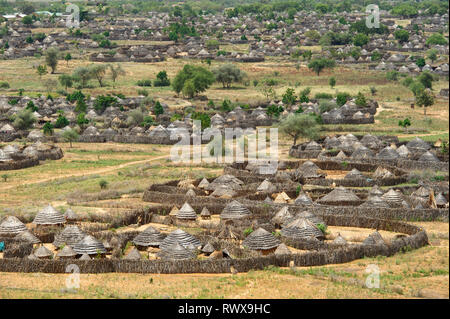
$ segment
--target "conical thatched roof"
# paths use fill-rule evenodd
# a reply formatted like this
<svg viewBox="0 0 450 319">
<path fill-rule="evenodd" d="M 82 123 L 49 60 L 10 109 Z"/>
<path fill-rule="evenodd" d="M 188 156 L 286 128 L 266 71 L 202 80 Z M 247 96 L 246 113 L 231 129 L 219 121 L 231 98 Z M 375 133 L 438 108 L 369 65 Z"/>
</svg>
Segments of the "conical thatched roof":
<svg viewBox="0 0 450 319">
<path fill-rule="evenodd" d="M 90 235 L 87 235 L 79 242 L 73 246 L 74 251 L 78 254 L 86 254 L 84 253 L 91 255 L 100 253 L 101 254 L 107 253 L 106 252 L 106 250 L 102 243 Z"/>
<path fill-rule="evenodd" d="M 407 146 L 403 145 L 401 146 L 400 147 L 396 149 L 396 151 L 399 155 L 399 156 L 403 158 L 407 158 L 409 156 L 410 152 Z"/>
<path fill-rule="evenodd" d="M 215 250 L 212 244 L 208 243 L 200 250 L 204 253 L 209 254 L 210 254 L 214 252 Z"/>
<path fill-rule="evenodd" d="M 374 173 L 373 176 L 375 179 L 382 179 L 391 178 L 395 177 L 395 175 L 385 168 L 381 167 L 378 167 Z"/>
<path fill-rule="evenodd" d="M 88 254 L 84 253 L 79 259 L 80 260 L 91 260 L 91 258 Z"/>
<path fill-rule="evenodd" d="M 428 151 L 425 152 L 425 153 L 420 156 L 418 160 L 420 161 L 435 162 L 440 162 L 440 160 L 432 153 Z"/>
<path fill-rule="evenodd" d="M 295 174 L 298 178 L 302 177 L 303 178 L 318 178 L 323 177 L 326 175 L 322 173 L 321 173 L 319 168 L 316 164 L 311 161 L 307 161 L 301 165 L 296 171 Z"/>
<path fill-rule="evenodd" d="M 40 258 L 36 257 L 32 252 L 28 257 L 27 255 L 27 259 L 30 260 L 37 260 Z"/>
<path fill-rule="evenodd" d="M 66 221 L 64 217 L 61 213 L 57 211 L 50 205 L 48 205 L 38 213 L 35 217 L 33 221 L 34 224 L 41 225 L 51 225 L 64 224 Z"/>
<path fill-rule="evenodd" d="M 194 197 L 196 196 L 196 194 L 194 190 L 193 189 L 189 189 L 186 193 L 185 195 L 187 196 Z"/>
<path fill-rule="evenodd" d="M 379 152 L 376 157 L 380 159 L 391 160 L 396 159 L 401 156 L 397 153 L 398 152 L 389 146 L 387 146 Z"/>
<path fill-rule="evenodd" d="M 369 195 L 372 196 L 382 196 L 384 193 L 379 187 L 378 185 L 374 185 L 369 192 Z"/>
<path fill-rule="evenodd" d="M 239 238 L 239 236 L 228 226 L 224 226 L 220 231 L 217 236 L 217 238 L 221 239 L 225 239 L 238 240 Z"/>
<path fill-rule="evenodd" d="M 7 216 L 0 224 L 0 235 L 9 235 L 9 236 L 18 234 L 27 230 L 26 226 L 16 217 L 14 216 Z"/>
<path fill-rule="evenodd" d="M 76 221 L 78 218 L 77 214 L 70 208 L 68 208 L 65 212 L 63 216 L 64 216 L 67 221 Z"/>
<path fill-rule="evenodd" d="M 222 219 L 238 219 L 247 218 L 251 216 L 251 212 L 244 206 L 242 204 L 235 200 L 234 199 L 231 203 L 227 204 L 220 215 L 221 220 Z"/>
<path fill-rule="evenodd" d="M 53 253 L 48 249 L 44 246 L 43 245 L 41 246 L 32 253 L 38 258 L 49 258 L 53 257 Z"/>
<path fill-rule="evenodd" d="M 266 198 L 264 200 L 265 203 L 271 203 L 274 201 L 268 196 L 266 196 Z"/>
<path fill-rule="evenodd" d="M 34 244 L 40 243 L 41 242 L 39 238 L 38 238 L 29 231 L 27 230 L 20 233 L 15 236 L 15 239 L 27 242 Z"/>
<path fill-rule="evenodd" d="M 411 194 L 411 196 L 415 196 L 428 199 L 430 194 L 430 190 L 426 189 L 425 187 L 421 186 L 421 187 Z"/>
<path fill-rule="evenodd" d="M 333 240 L 333 244 L 340 245 L 346 245 L 347 243 L 347 242 L 340 234 L 340 232 L 337 237 Z"/>
<path fill-rule="evenodd" d="M 370 134 L 366 134 L 360 141 L 360 143 L 364 145 L 364 146 L 372 149 L 376 149 L 380 147 L 382 143 L 379 138 L 375 136 Z"/>
<path fill-rule="evenodd" d="M 298 194 L 300 195 L 295 199 L 295 204 L 298 205 L 302 205 L 306 206 L 313 205 L 313 201 L 311 199 L 307 194 L 302 192 L 302 193 Z"/>
<path fill-rule="evenodd" d="M 185 202 L 181 209 L 179 211 L 177 215 L 177 219 L 191 220 L 195 220 L 197 217 L 195 210 L 186 202 Z"/>
<path fill-rule="evenodd" d="M 277 247 L 281 242 L 276 238 L 269 232 L 262 228 L 258 228 L 258 229 L 254 231 L 249 235 L 245 239 L 242 243 L 243 246 L 253 250 L 269 250 Z"/>
<path fill-rule="evenodd" d="M 378 231 L 376 231 L 371 234 L 363 241 L 363 245 L 376 245 L 385 244 L 385 242 L 381 235 L 380 235 Z"/>
<path fill-rule="evenodd" d="M 266 179 L 258 186 L 257 191 L 262 192 L 275 192 L 276 190 L 276 186 L 271 183 L 268 179 Z"/>
<path fill-rule="evenodd" d="M 207 186 L 206 190 L 214 190 L 218 187 L 221 186 L 225 186 L 230 189 L 235 190 L 240 190 L 244 184 L 245 183 L 234 176 L 232 175 L 226 174 L 217 178 Z"/>
<path fill-rule="evenodd" d="M 313 141 L 312 141 L 310 142 L 306 145 L 305 150 L 310 150 L 308 151 L 317 150 L 322 150 L 321 144 L 320 146 L 317 142 Z"/>
<path fill-rule="evenodd" d="M 293 221 L 284 227 L 281 231 L 282 236 L 290 238 L 300 239 L 304 239 L 312 237 L 319 239 L 324 238 L 324 235 L 320 229 L 312 222 L 305 218 L 298 218 Z"/>
<path fill-rule="evenodd" d="M 203 178 L 199 184 L 198 183 L 198 188 L 205 189 L 207 188 L 209 184 L 210 184 L 206 178 Z"/>
<path fill-rule="evenodd" d="M 435 198 L 436 205 L 439 206 L 444 206 L 448 203 L 446 198 L 444 197 L 442 193 L 439 193 Z"/>
<path fill-rule="evenodd" d="M 274 253 L 276 255 L 288 255 L 292 254 L 288 247 L 283 243 L 281 243 L 277 248 Z"/>
<path fill-rule="evenodd" d="M 325 226 L 327 226 L 326 225 L 322 218 L 321 218 L 315 214 L 308 211 L 302 211 L 295 215 L 294 219 L 290 220 L 284 225 L 283 226 L 287 225 L 296 219 L 300 218 L 304 218 L 310 221 L 314 224 L 316 225 L 321 224 Z"/>
<path fill-rule="evenodd" d="M 237 194 L 234 190 L 230 188 L 226 185 L 220 185 L 215 188 L 215 190 L 209 195 L 213 197 L 218 197 L 223 198 L 230 199 L 236 196 Z"/>
<path fill-rule="evenodd" d="M 418 137 L 417 137 L 407 143 L 406 145 L 409 149 L 413 149 L 428 150 L 432 147 L 427 143 Z"/>
<path fill-rule="evenodd" d="M 333 158 L 336 159 L 346 159 L 347 157 L 343 151 L 342 150 Z"/>
<path fill-rule="evenodd" d="M 174 206 L 171 210 L 169 214 L 169 216 L 171 216 L 176 217 L 179 211 L 178 207 Z"/>
<path fill-rule="evenodd" d="M 176 260 L 192 259 L 195 258 L 195 254 L 191 250 L 187 249 L 181 245 L 177 242 L 175 242 L 175 243 L 169 246 L 165 247 L 161 250 L 160 255 L 163 259 Z"/>
<path fill-rule="evenodd" d="M 369 149 L 364 146 L 361 146 L 355 150 L 352 154 L 351 157 L 355 159 L 362 159 L 373 158 L 374 156 L 373 152 Z"/>
<path fill-rule="evenodd" d="M 388 203 L 380 197 L 375 195 L 374 196 L 370 196 L 367 201 L 360 205 L 360 207 L 375 208 L 373 207 L 382 208 L 388 208 L 390 207 Z"/>
<path fill-rule="evenodd" d="M 56 257 L 63 258 L 70 258 L 73 257 L 74 259 L 77 254 L 70 246 L 66 245 L 64 248 L 57 253 Z"/>
<path fill-rule="evenodd" d="M 163 234 L 160 233 L 160 231 L 151 226 L 148 226 L 144 231 L 140 233 L 133 239 L 133 243 L 138 246 L 145 246 L 143 247 L 153 246 L 157 247 L 160 245 L 164 238 Z"/>
<path fill-rule="evenodd" d="M 353 168 L 350 172 L 346 174 L 344 178 L 347 179 L 365 179 L 365 177 L 360 171 L 355 168 Z"/>
<path fill-rule="evenodd" d="M 132 247 L 134 248 L 123 258 L 126 260 L 141 260 L 142 258 L 141 254 L 140 253 L 137 249 L 136 247 Z"/>
<path fill-rule="evenodd" d="M 281 192 L 283 193 L 278 194 L 274 200 L 274 203 L 288 203 L 290 199 L 290 198 L 285 192 Z"/>
<path fill-rule="evenodd" d="M 294 214 L 290 212 L 289 208 L 288 206 L 284 206 L 283 208 L 279 210 L 271 220 L 273 224 L 281 225 L 287 221 L 288 220 L 293 218 L 294 216 Z"/>
<path fill-rule="evenodd" d="M 173 244 L 178 243 L 184 247 L 188 248 L 191 245 L 195 247 L 195 248 L 201 246 L 201 242 L 195 237 L 188 233 L 180 229 L 176 229 L 176 230 L 172 232 L 162 241 L 160 245 L 160 249 L 165 249 L 170 246 L 175 245 Z"/>
<path fill-rule="evenodd" d="M 59 247 L 63 245 L 67 245 L 72 246 L 72 247 L 83 239 L 86 235 L 86 234 L 79 229 L 78 226 L 74 225 L 67 225 L 59 234 L 55 235 L 54 241 L 53 244 L 55 247 Z"/>
<path fill-rule="evenodd" d="M 338 187 L 326 195 L 316 201 L 319 203 L 324 204 L 330 204 L 344 202 L 358 202 L 360 201 L 359 197 L 355 195 L 352 191 L 343 187 Z"/>
<path fill-rule="evenodd" d="M 401 205 L 403 200 L 403 196 L 402 195 L 399 191 L 395 191 L 394 189 L 390 189 L 389 191 L 382 196 L 382 200 L 383 199 L 391 205 Z"/>
</svg>

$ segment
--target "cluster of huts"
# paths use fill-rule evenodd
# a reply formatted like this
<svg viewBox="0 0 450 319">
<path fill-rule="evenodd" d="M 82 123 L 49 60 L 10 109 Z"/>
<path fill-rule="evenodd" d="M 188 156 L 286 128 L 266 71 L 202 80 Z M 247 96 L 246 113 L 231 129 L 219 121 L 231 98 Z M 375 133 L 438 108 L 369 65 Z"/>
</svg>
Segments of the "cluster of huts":
<svg viewBox="0 0 450 319">
<path fill-rule="evenodd" d="M 0 170 L 8 170 L 19 169 L 39 165 L 39 161 L 52 160 L 56 160 L 63 157 L 63 153 L 60 147 L 52 144 L 46 144 L 38 141 L 29 145 L 23 145 L 9 144 L 0 148 Z"/>
</svg>

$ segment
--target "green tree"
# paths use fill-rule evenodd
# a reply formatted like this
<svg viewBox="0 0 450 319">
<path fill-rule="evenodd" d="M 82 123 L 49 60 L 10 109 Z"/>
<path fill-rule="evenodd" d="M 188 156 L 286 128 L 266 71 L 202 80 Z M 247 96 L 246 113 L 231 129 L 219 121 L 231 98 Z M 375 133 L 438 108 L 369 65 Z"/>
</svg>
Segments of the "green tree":
<svg viewBox="0 0 450 319">
<path fill-rule="evenodd" d="M 87 86 L 87 84 L 92 77 L 92 74 L 89 68 L 88 67 L 80 66 L 82 67 L 77 67 L 73 72 L 72 76 L 73 76 L 74 81 L 79 82 L 83 88 Z"/>
<path fill-rule="evenodd" d="M 197 94 L 204 91 L 213 83 L 215 79 L 213 73 L 202 67 L 186 64 L 182 70 L 178 72 L 172 83 L 172 87 L 174 91 L 178 94 L 183 91 L 187 96 L 192 97 Z"/>
<path fill-rule="evenodd" d="M 144 115 L 142 111 L 138 109 L 131 110 L 127 118 L 127 123 L 129 127 L 140 125 L 143 123 L 144 119 Z"/>
<path fill-rule="evenodd" d="M 291 88 L 287 88 L 285 92 L 282 96 L 282 102 L 286 105 L 290 106 L 294 104 L 295 104 L 297 97 L 295 94 L 295 90 Z"/>
<path fill-rule="evenodd" d="M 92 75 L 93 78 L 97 79 L 97 80 L 99 83 L 100 87 L 103 87 L 104 85 L 103 81 L 106 75 L 106 73 L 108 66 L 104 64 L 93 64 L 89 66 L 89 70 Z"/>
<path fill-rule="evenodd" d="M 73 85 L 73 80 L 72 76 L 65 74 L 61 74 L 58 79 L 60 83 L 66 90 Z"/>
<path fill-rule="evenodd" d="M 45 59 L 47 66 L 49 66 L 51 69 L 51 74 L 55 74 L 53 73 L 55 72 L 57 67 L 58 61 L 59 50 L 57 48 L 53 48 L 53 47 L 45 51 Z"/>
<path fill-rule="evenodd" d="M 408 42 L 409 38 L 409 32 L 407 30 L 403 29 L 399 29 L 394 32 L 394 37 L 401 43 L 403 43 Z"/>
<path fill-rule="evenodd" d="M 42 74 L 43 75 L 47 74 L 47 69 L 46 65 L 39 65 L 36 70 L 36 71 L 40 78 L 42 78 Z"/>
<path fill-rule="evenodd" d="M 115 87 L 115 84 L 118 77 L 126 74 L 126 73 L 123 69 L 120 64 L 118 64 L 115 66 L 111 65 L 108 65 L 109 68 L 111 73 L 111 78 L 113 82 L 113 87 Z"/>
<path fill-rule="evenodd" d="M 72 60 L 72 57 L 70 53 L 67 53 L 64 58 L 65 62 L 66 60 L 67 66 L 69 65 L 69 61 Z"/>
<path fill-rule="evenodd" d="M 109 107 L 116 106 L 118 101 L 115 97 L 107 95 L 106 96 L 102 95 L 100 95 L 96 97 L 93 104 L 95 110 L 99 113 L 103 113 L 105 109 Z"/>
<path fill-rule="evenodd" d="M 65 141 L 70 143 L 70 148 L 72 148 L 72 143 L 78 141 L 79 137 L 78 133 L 73 129 L 67 129 L 62 133 L 62 137 Z"/>
<path fill-rule="evenodd" d="M 319 134 L 319 128 L 316 120 L 312 116 L 305 114 L 290 114 L 284 119 L 279 123 L 278 127 L 281 132 L 290 136 L 293 138 L 293 145 L 296 145 L 298 137 L 303 137 L 312 140 L 317 138 Z"/>
<path fill-rule="evenodd" d="M 170 81 L 168 77 L 167 72 L 165 70 L 158 72 L 158 73 L 154 82 L 154 86 L 157 87 L 171 86 L 170 85 Z"/>
<path fill-rule="evenodd" d="M 158 101 L 156 101 L 154 108 L 153 106 L 153 111 L 156 116 L 160 115 L 164 113 L 164 110 L 160 102 Z"/>
<path fill-rule="evenodd" d="M 54 127 L 53 126 L 50 122 L 46 122 L 43 126 L 43 132 L 45 135 L 52 136 L 54 131 Z"/>
<path fill-rule="evenodd" d="M 54 127 L 57 128 L 61 128 L 65 127 L 69 125 L 69 121 L 68 120 L 63 114 L 59 114 L 59 115 L 55 123 Z"/>
<path fill-rule="evenodd" d="M 32 110 L 28 109 L 24 109 L 24 110 L 18 112 L 15 117 L 14 119 L 13 126 L 17 129 L 24 130 L 28 129 L 32 127 L 36 120 Z"/>
<path fill-rule="evenodd" d="M 399 120 L 398 124 L 399 126 L 404 128 L 406 131 L 407 133 L 408 131 L 408 127 L 411 126 L 411 123 L 409 118 L 407 118 L 403 120 Z"/>
<path fill-rule="evenodd" d="M 418 59 L 417 57 L 416 64 L 417 66 L 421 68 L 425 66 L 426 64 L 426 62 L 424 58 L 423 57 L 419 57 Z"/>
<path fill-rule="evenodd" d="M 319 59 L 314 59 L 308 64 L 308 68 L 309 68 L 312 70 L 319 76 L 321 71 L 327 68 L 334 68 L 335 66 L 335 60 L 324 58 L 317 58 Z"/>
<path fill-rule="evenodd" d="M 22 19 L 22 23 L 26 25 L 30 25 L 34 22 L 33 21 L 32 17 L 28 15 L 28 16 L 23 17 Z"/>
<path fill-rule="evenodd" d="M 427 55 L 428 53 L 427 58 L 432 61 L 433 64 L 437 59 L 438 57 L 438 50 L 434 48 L 429 50 L 428 49 Z"/>
<path fill-rule="evenodd" d="M 78 114 L 77 119 L 77 124 L 81 127 L 79 128 L 84 128 L 85 125 L 89 123 L 89 120 L 85 117 L 85 113 L 81 112 L 83 113 Z"/>
<path fill-rule="evenodd" d="M 212 70 L 213 73 L 217 82 L 221 82 L 224 88 L 226 87 L 228 88 L 230 87 L 232 82 L 240 82 L 244 78 L 245 74 L 244 72 L 240 70 L 237 66 L 231 63 L 226 63 L 228 64 L 223 64 L 216 68 Z"/>
<path fill-rule="evenodd" d="M 330 77 L 329 82 L 330 87 L 333 88 L 334 88 L 335 84 L 336 86 L 336 81 L 335 77 Z"/>
<path fill-rule="evenodd" d="M 428 39 L 427 37 L 426 44 L 427 46 L 436 45 L 446 45 L 448 42 L 442 34 L 438 33 L 433 33 Z"/>
<path fill-rule="evenodd" d="M 365 45 L 369 42 L 369 38 L 366 34 L 360 33 L 359 33 L 354 37 L 353 42 L 353 43 L 356 47 L 357 46 L 361 47 Z"/>
<path fill-rule="evenodd" d="M 367 106 L 367 102 L 365 96 L 360 92 L 359 91 L 355 99 L 355 103 L 356 105 L 361 107 L 365 107 Z"/>
<path fill-rule="evenodd" d="M 423 71 L 417 78 L 417 80 L 426 88 L 432 89 L 432 83 L 434 80 L 433 75 L 428 71 Z"/>
<path fill-rule="evenodd" d="M 425 88 L 421 82 L 417 81 L 413 81 L 409 86 L 410 89 L 414 95 L 415 96 L 417 97 L 421 92 L 425 90 Z"/>
<path fill-rule="evenodd" d="M 420 107 L 424 107 L 424 115 L 426 115 L 426 109 L 434 104 L 434 98 L 432 94 L 429 90 L 424 90 L 420 92 L 419 92 L 417 96 L 416 97 L 416 104 Z"/>
</svg>

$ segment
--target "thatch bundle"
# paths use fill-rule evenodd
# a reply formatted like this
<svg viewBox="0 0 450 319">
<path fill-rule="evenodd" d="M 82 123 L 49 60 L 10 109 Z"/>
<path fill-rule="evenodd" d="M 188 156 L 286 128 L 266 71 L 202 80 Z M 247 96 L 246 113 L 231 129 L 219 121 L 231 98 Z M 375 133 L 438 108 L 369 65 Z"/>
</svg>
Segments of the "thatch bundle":
<svg viewBox="0 0 450 319">
<path fill-rule="evenodd" d="M 82 231 L 80 230 L 78 226 L 74 225 L 67 225 L 59 234 L 55 235 L 55 238 L 53 244 L 57 248 L 63 245 L 68 245 L 73 247 L 73 246 L 79 242 L 84 238 L 86 234 Z"/>
<path fill-rule="evenodd" d="M 67 259 L 71 258 L 75 258 L 77 254 L 70 246 L 66 245 L 56 254 L 56 257 L 61 258 L 67 258 Z"/>
<path fill-rule="evenodd" d="M 0 225 L 0 235 L 8 235 L 6 236 L 16 235 L 27 230 L 26 226 L 16 217 L 14 216 L 7 216 L 2 222 Z"/>
<path fill-rule="evenodd" d="M 164 235 L 160 233 L 160 231 L 151 226 L 148 226 L 144 231 L 140 233 L 133 239 L 133 243 L 138 246 L 146 247 L 150 246 L 153 247 L 159 247 L 164 238 Z"/>
<path fill-rule="evenodd" d="M 312 237 L 318 239 L 323 239 L 324 235 L 320 229 L 312 222 L 305 218 L 298 218 L 293 221 L 284 227 L 281 231 L 282 236 L 295 239 L 299 239 L 308 238 Z"/>
<path fill-rule="evenodd" d="M 56 210 L 50 205 L 48 205 L 38 213 L 35 217 L 33 221 L 34 224 L 39 225 L 56 225 L 63 224 L 67 221 L 66 220 L 62 214 Z"/>
<path fill-rule="evenodd" d="M 196 220 L 197 218 L 197 216 L 195 211 L 186 201 L 178 212 L 177 215 L 177 219 L 188 220 Z"/>
<path fill-rule="evenodd" d="M 180 244 L 179 242 L 176 242 L 172 244 L 167 246 L 164 246 L 159 254 L 159 255 L 162 259 L 175 260 L 193 259 L 195 258 L 195 254 L 191 250 L 187 249 Z"/>
<path fill-rule="evenodd" d="M 24 231 L 15 236 L 14 238 L 18 240 L 23 241 L 30 243 L 35 244 L 41 243 L 40 239 L 38 238 L 29 231 L 27 230 L 28 231 Z"/>
<path fill-rule="evenodd" d="M 258 228 L 258 229 L 254 231 L 246 237 L 242 244 L 243 246 L 248 248 L 252 250 L 270 250 L 276 248 L 281 242 L 276 238 L 269 232 L 262 228 Z"/>
<path fill-rule="evenodd" d="M 106 250 L 102 243 L 90 235 L 86 235 L 83 239 L 73 246 L 74 251 L 78 254 L 82 255 L 83 254 L 87 254 L 91 255 L 98 254 L 105 254 Z"/>
<path fill-rule="evenodd" d="M 360 198 L 350 190 L 343 187 L 338 187 L 326 195 L 321 198 L 317 200 L 318 203 L 325 204 L 344 203 L 359 202 Z"/>
<path fill-rule="evenodd" d="M 162 250 L 174 245 L 174 244 L 178 243 L 184 247 L 191 249 L 195 249 L 201 246 L 201 242 L 195 237 L 188 233 L 180 229 L 176 229 L 176 230 L 172 232 L 161 242 L 160 246 L 159 246 Z"/>
<path fill-rule="evenodd" d="M 235 200 L 233 200 L 233 201 L 227 204 L 224 208 L 220 215 L 221 220 L 229 219 L 233 220 L 234 219 L 241 219 L 248 218 L 251 216 L 251 212 L 244 206 L 242 204 Z"/>
</svg>

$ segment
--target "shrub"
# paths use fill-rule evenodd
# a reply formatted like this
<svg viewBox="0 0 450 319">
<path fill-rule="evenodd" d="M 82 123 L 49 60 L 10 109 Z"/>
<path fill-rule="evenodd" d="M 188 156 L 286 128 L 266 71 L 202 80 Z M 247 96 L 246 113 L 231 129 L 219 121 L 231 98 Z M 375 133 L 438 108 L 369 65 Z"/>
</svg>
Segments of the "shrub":
<svg viewBox="0 0 450 319">
<path fill-rule="evenodd" d="M 117 103 L 117 98 L 108 95 L 108 96 L 99 95 L 94 101 L 94 109 L 99 112 L 102 113 L 107 108 L 111 106 L 115 106 Z"/>
<path fill-rule="evenodd" d="M 253 232 L 253 228 L 250 227 L 244 230 L 244 234 L 246 237 L 252 233 Z"/>
<path fill-rule="evenodd" d="M 36 120 L 31 110 L 26 109 L 17 113 L 14 120 L 13 125 L 18 129 L 26 130 L 32 126 Z"/>
<path fill-rule="evenodd" d="M 103 179 L 99 181 L 99 185 L 101 189 L 106 189 L 108 185 L 108 182 L 105 180 Z"/>
<path fill-rule="evenodd" d="M 155 87 L 159 87 L 170 86 L 170 81 L 167 75 L 167 72 L 165 71 L 160 71 L 157 75 L 155 80 L 153 84 Z"/>
<path fill-rule="evenodd" d="M 387 72 L 386 73 L 386 79 L 387 79 L 391 81 L 397 81 L 399 77 L 399 72 L 395 70 L 391 70 Z"/>
<path fill-rule="evenodd" d="M 199 112 L 194 112 L 191 117 L 194 120 L 199 120 L 201 123 L 201 128 L 204 129 L 210 127 L 211 120 L 208 114 Z"/>
<path fill-rule="evenodd" d="M 360 92 L 359 91 L 356 97 L 355 102 L 356 105 L 361 107 L 365 107 L 367 106 L 367 102 L 365 96 Z"/>
<path fill-rule="evenodd" d="M 338 105 L 335 102 L 327 100 L 321 100 L 319 104 L 319 109 L 320 113 L 323 113 L 328 112 L 335 108 L 337 108 Z"/>
<path fill-rule="evenodd" d="M 10 86 L 8 82 L 0 82 L 0 88 L 6 89 L 11 87 Z"/>
<path fill-rule="evenodd" d="M 68 125 L 69 125 L 69 123 L 68 119 L 64 116 L 60 114 L 57 119 L 54 126 L 56 128 L 62 128 Z"/>
<path fill-rule="evenodd" d="M 268 105 L 266 112 L 268 116 L 273 116 L 277 118 L 281 115 L 280 114 L 284 111 L 284 108 L 280 106 L 276 105 L 270 105 L 269 107 Z"/>
<path fill-rule="evenodd" d="M 336 104 L 339 106 L 341 106 L 345 104 L 351 96 L 349 93 L 343 92 L 341 92 L 336 95 Z"/>
<path fill-rule="evenodd" d="M 325 99 L 329 100 L 333 98 L 332 94 L 326 93 L 318 93 L 315 95 L 315 99 L 321 100 L 319 99 Z"/>
<path fill-rule="evenodd" d="M 137 86 L 144 87 L 151 87 L 152 85 L 152 84 L 151 80 L 147 80 L 143 79 L 145 80 L 138 80 L 136 84 Z"/>
<path fill-rule="evenodd" d="M 160 102 L 158 101 L 157 100 L 153 109 L 154 114 L 157 116 L 164 113 L 164 110 Z"/>
<path fill-rule="evenodd" d="M 145 89 L 138 89 L 137 91 L 138 95 L 141 95 L 146 97 L 147 95 L 148 97 L 149 92 Z"/>
<path fill-rule="evenodd" d="M 53 135 L 54 129 L 53 125 L 49 122 L 46 122 L 43 127 L 43 132 L 45 135 L 49 135 L 49 136 Z"/>
</svg>

